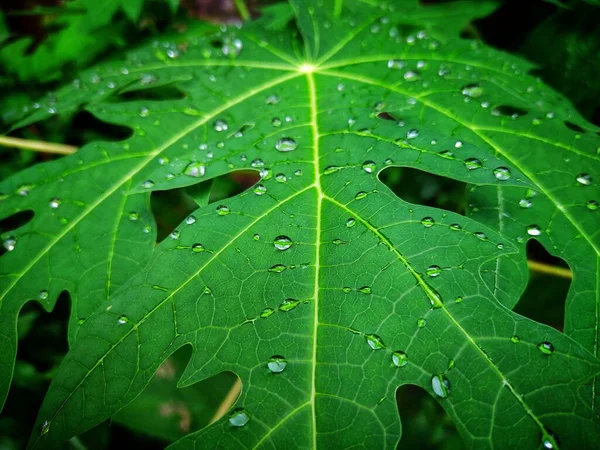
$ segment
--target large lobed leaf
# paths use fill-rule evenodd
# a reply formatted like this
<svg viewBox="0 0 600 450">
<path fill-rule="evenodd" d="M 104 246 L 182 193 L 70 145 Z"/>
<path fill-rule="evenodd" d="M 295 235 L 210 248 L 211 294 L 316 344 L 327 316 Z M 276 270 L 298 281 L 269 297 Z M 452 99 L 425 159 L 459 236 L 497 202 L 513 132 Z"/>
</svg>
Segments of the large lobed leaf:
<svg viewBox="0 0 600 450">
<path fill-rule="evenodd" d="M 83 75 L 80 81 L 58 92 L 55 101 L 21 121 L 20 126 L 82 104 L 104 121 L 131 126 L 135 134 L 125 142 L 92 144 L 69 158 L 30 169 L 2 183 L 2 216 L 32 208 L 35 218 L 4 241 L 13 249 L 1 258 L 4 266 L 2 310 L 3 394 L 7 391 L 14 357 L 16 316 L 24 301 L 37 297 L 49 309 L 59 291 L 68 290 L 73 299 L 71 338 L 78 337 L 60 369 L 41 410 L 31 445 L 50 447 L 110 417 L 139 394 L 162 362 L 177 349 L 188 344 L 194 352 L 179 385 L 186 386 L 227 369 L 237 373 L 245 386 L 231 417 L 190 435 L 174 445 L 228 447 L 394 447 L 400 435 L 394 391 L 403 384 L 420 385 L 436 396 L 455 422 L 468 447 L 481 448 L 591 447 L 600 429 L 595 412 L 598 326 L 598 214 L 595 208 L 598 137 L 566 101 L 526 74 L 531 66 L 513 57 L 440 33 L 439 27 L 454 14 L 461 25 L 487 10 L 485 3 L 466 13 L 464 4 L 424 7 L 408 1 L 395 8 L 354 2 L 291 1 L 294 17 L 283 7 L 272 9 L 266 20 L 214 33 L 206 28 L 131 54 L 126 63 L 108 65 Z M 576 276 L 567 302 L 565 335 L 511 312 L 526 282 L 524 243 L 533 236 L 569 262 Z M 186 186 L 244 168 L 259 170 L 263 179 L 255 188 L 225 202 L 200 208 L 152 252 L 155 228 L 148 205 L 150 191 Z M 401 201 L 376 178 L 386 166 L 413 167 L 474 184 L 475 219 Z M 107 102 L 107 96 L 171 84 L 186 94 L 182 100 Z"/>
</svg>

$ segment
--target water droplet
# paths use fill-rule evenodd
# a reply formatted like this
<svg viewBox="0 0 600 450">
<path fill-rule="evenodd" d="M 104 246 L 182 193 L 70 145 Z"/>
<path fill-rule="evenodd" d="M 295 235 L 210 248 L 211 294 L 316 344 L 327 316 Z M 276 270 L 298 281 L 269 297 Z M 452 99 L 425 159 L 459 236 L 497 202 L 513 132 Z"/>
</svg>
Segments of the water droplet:
<svg viewBox="0 0 600 450">
<path fill-rule="evenodd" d="M 403 61 L 397 60 L 389 60 L 387 63 L 387 67 L 390 68 L 396 69 L 400 69 L 404 68 L 405 64 Z"/>
<path fill-rule="evenodd" d="M 180 231 L 179 230 L 175 230 L 169 234 L 170 238 L 175 240 L 179 239 L 180 235 Z"/>
<path fill-rule="evenodd" d="M 465 85 L 461 90 L 461 93 L 466 96 L 472 98 L 476 98 L 480 97 L 483 93 L 483 89 L 477 84 L 467 84 L 469 85 Z"/>
<path fill-rule="evenodd" d="M 349 218 L 346 222 L 346 227 L 351 228 L 356 225 L 356 220 L 353 218 Z"/>
<path fill-rule="evenodd" d="M 369 286 L 363 286 L 359 288 L 358 291 L 359 292 L 363 294 L 371 294 L 372 292 L 372 288 Z"/>
<path fill-rule="evenodd" d="M 205 174 L 205 166 L 203 163 L 199 162 L 190 162 L 185 168 L 183 173 L 188 176 L 198 178 L 203 177 Z"/>
<path fill-rule="evenodd" d="M 118 319 L 118 323 L 120 324 L 124 324 L 129 322 L 129 319 L 124 315 L 120 315 Z"/>
<path fill-rule="evenodd" d="M 147 189 L 151 188 L 155 185 L 154 181 L 150 180 L 146 180 L 142 183 L 142 187 Z"/>
<path fill-rule="evenodd" d="M 285 250 L 289 249 L 293 244 L 292 240 L 287 236 L 283 235 L 282 235 L 275 237 L 274 243 L 274 247 L 278 250 L 284 251 Z"/>
<path fill-rule="evenodd" d="M 3 247 L 8 251 L 12 251 L 15 249 L 17 242 L 17 238 L 12 236 L 8 236 L 3 242 Z"/>
<path fill-rule="evenodd" d="M 260 239 L 260 235 L 258 234 L 254 234 L 252 238 L 254 239 L 252 240 L 259 241 Z"/>
<path fill-rule="evenodd" d="M 526 229 L 528 234 L 531 236 L 540 236 L 542 232 L 541 231 L 540 227 L 536 225 L 528 225 Z"/>
<path fill-rule="evenodd" d="M 271 121 L 272 126 L 276 127 L 276 128 L 280 127 L 282 123 L 281 119 L 277 118 L 273 118 Z"/>
<path fill-rule="evenodd" d="M 235 408 L 229 416 L 229 421 L 233 426 L 237 427 L 241 427 L 247 424 L 250 418 L 246 410 L 242 408 Z"/>
<path fill-rule="evenodd" d="M 272 308 L 267 307 L 261 312 L 260 317 L 262 318 L 266 318 L 270 317 L 274 312 L 275 314 L 275 310 Z"/>
<path fill-rule="evenodd" d="M 475 232 L 474 234 L 478 239 L 483 240 L 487 240 L 488 238 L 486 234 L 482 232 Z"/>
<path fill-rule="evenodd" d="M 480 160 L 476 158 L 469 158 L 464 161 L 465 167 L 469 170 L 473 170 L 478 169 L 482 167 L 482 164 Z"/>
<path fill-rule="evenodd" d="M 592 184 L 592 178 L 589 174 L 585 173 L 581 173 L 577 175 L 576 180 L 578 182 L 583 185 L 588 186 Z"/>
<path fill-rule="evenodd" d="M 287 361 L 286 360 L 283 356 L 275 355 L 271 357 L 270 357 L 268 361 L 267 365 L 270 371 L 274 373 L 280 373 L 285 369 L 287 365 Z"/>
<path fill-rule="evenodd" d="M 41 427 L 41 431 L 40 432 L 41 436 L 42 436 L 48 433 L 50 429 L 50 424 L 47 420 L 45 421 L 44 421 Z"/>
<path fill-rule="evenodd" d="M 415 71 L 410 70 L 406 72 L 405 72 L 403 76 L 403 78 L 407 81 L 412 82 L 417 81 L 420 77 L 419 73 Z"/>
<path fill-rule="evenodd" d="M 49 205 L 51 208 L 56 209 L 62 204 L 62 199 L 58 198 L 59 197 L 55 197 L 50 200 Z"/>
<path fill-rule="evenodd" d="M 462 228 L 460 224 L 454 223 L 449 226 L 450 229 L 454 231 L 458 231 L 462 230 Z"/>
<path fill-rule="evenodd" d="M 271 95 L 266 98 L 265 103 L 269 105 L 273 105 L 278 104 L 281 100 L 279 96 L 275 95 Z"/>
<path fill-rule="evenodd" d="M 153 83 L 157 81 L 158 79 L 157 77 L 151 74 L 143 74 L 138 82 L 143 85 L 148 85 Z"/>
<path fill-rule="evenodd" d="M 325 168 L 323 172 L 324 175 L 329 175 L 337 172 L 343 169 L 342 167 L 338 166 L 329 166 Z"/>
<path fill-rule="evenodd" d="M 228 129 L 228 125 L 226 121 L 222 120 L 216 120 L 213 125 L 214 130 L 215 130 L 218 132 L 226 131 Z"/>
<path fill-rule="evenodd" d="M 442 374 L 433 376 L 431 381 L 432 387 L 433 392 L 438 396 L 442 398 L 447 398 L 450 392 L 450 383 L 448 379 Z"/>
<path fill-rule="evenodd" d="M 545 449 L 553 450 L 559 448 L 560 444 L 559 440 L 558 440 L 557 436 L 548 430 L 542 437 L 542 444 Z"/>
<path fill-rule="evenodd" d="M 510 338 L 511 340 L 511 342 L 516 344 L 520 342 L 520 337 L 516 335 L 514 335 Z"/>
<path fill-rule="evenodd" d="M 505 181 L 511 178 L 511 173 L 509 169 L 505 167 L 498 167 L 493 170 L 496 179 L 500 181 Z"/>
<path fill-rule="evenodd" d="M 457 303 L 461 303 L 463 302 L 463 298 L 462 296 L 458 296 L 457 298 L 456 296 L 455 302 Z"/>
<path fill-rule="evenodd" d="M 408 358 L 405 352 L 401 351 L 396 351 L 392 353 L 392 360 L 393 364 L 397 367 L 403 367 L 407 365 L 408 363 Z"/>
<path fill-rule="evenodd" d="M 256 185 L 253 191 L 256 195 L 260 196 L 264 195 L 267 191 L 267 188 L 263 185 L 261 184 L 257 184 L 259 185 Z"/>
<path fill-rule="evenodd" d="M 287 181 L 287 177 L 282 173 L 278 173 L 275 177 L 275 180 L 278 182 L 282 183 Z"/>
<path fill-rule="evenodd" d="M 151 234 L 149 233 L 153 230 L 152 229 L 150 225 L 145 225 L 142 229 L 143 233 L 146 234 Z"/>
<path fill-rule="evenodd" d="M 439 276 L 442 272 L 442 270 L 440 266 L 436 265 L 432 265 L 428 267 L 426 271 L 426 274 L 431 277 L 435 277 Z"/>
<path fill-rule="evenodd" d="M 432 227 L 435 223 L 434 219 L 431 217 L 428 216 L 421 219 L 421 223 L 424 227 L 428 228 Z"/>
<path fill-rule="evenodd" d="M 196 243 L 192 245 L 192 250 L 193 252 L 198 253 L 205 252 L 206 250 L 203 245 L 199 243 Z"/>
<path fill-rule="evenodd" d="M 589 210 L 594 211 L 599 209 L 600 208 L 600 204 L 596 201 L 594 200 L 590 200 L 586 202 L 586 206 Z"/>
<path fill-rule="evenodd" d="M 366 198 L 368 194 L 362 190 L 355 195 L 355 200 L 360 200 Z"/>
<path fill-rule="evenodd" d="M 283 138 L 279 140 L 278 140 L 275 146 L 278 151 L 283 152 L 288 152 L 292 151 L 296 149 L 298 145 L 297 145 L 296 141 L 290 138 Z"/>
<path fill-rule="evenodd" d="M 219 205 L 216 209 L 218 215 L 221 216 L 225 216 L 229 214 L 230 212 L 229 208 L 225 205 Z"/>
<path fill-rule="evenodd" d="M 368 173 L 372 173 L 374 172 L 376 168 L 376 164 L 372 161 L 364 161 L 362 165 L 363 170 Z"/>
<path fill-rule="evenodd" d="M 348 287 L 343 287 L 342 290 L 344 293 L 350 293 L 352 290 L 352 288 Z"/>
<path fill-rule="evenodd" d="M 426 319 L 422 318 L 420 318 L 417 320 L 417 324 L 419 328 L 421 328 L 425 327 L 426 323 Z"/>
<path fill-rule="evenodd" d="M 290 311 L 295 308 L 300 304 L 300 301 L 295 299 L 287 298 L 289 299 L 286 299 L 280 304 L 279 309 L 281 311 L 286 312 Z"/>
<path fill-rule="evenodd" d="M 524 199 L 526 198 L 519 200 L 519 206 L 526 209 L 531 207 L 532 206 L 532 202 L 528 199 Z"/>
<path fill-rule="evenodd" d="M 146 117 L 150 115 L 150 110 L 146 107 L 142 107 L 139 113 L 140 117 Z"/>
<path fill-rule="evenodd" d="M 419 131 L 416 129 L 411 129 L 411 130 L 407 132 L 407 139 L 413 139 L 419 136 Z"/>
<path fill-rule="evenodd" d="M 439 152 L 438 155 L 439 156 L 449 160 L 453 160 L 455 159 L 454 155 L 451 151 L 447 150 L 446 150 Z"/>
<path fill-rule="evenodd" d="M 374 334 L 365 334 L 365 339 L 370 347 L 374 350 L 378 350 L 386 348 L 382 340 L 378 335 Z"/>
<path fill-rule="evenodd" d="M 269 268 L 268 271 L 274 273 L 281 273 L 287 269 L 287 266 L 280 264 L 276 264 Z"/>
<path fill-rule="evenodd" d="M 537 347 L 543 354 L 547 355 L 551 355 L 554 351 L 554 347 L 552 343 L 545 341 L 538 344 Z"/>
<path fill-rule="evenodd" d="M 185 221 L 188 225 L 194 224 L 196 221 L 196 220 L 195 216 L 191 215 L 187 217 Z"/>
<path fill-rule="evenodd" d="M 47 290 L 41 290 L 39 295 L 39 299 L 42 300 L 44 300 L 48 299 L 49 295 Z"/>
</svg>

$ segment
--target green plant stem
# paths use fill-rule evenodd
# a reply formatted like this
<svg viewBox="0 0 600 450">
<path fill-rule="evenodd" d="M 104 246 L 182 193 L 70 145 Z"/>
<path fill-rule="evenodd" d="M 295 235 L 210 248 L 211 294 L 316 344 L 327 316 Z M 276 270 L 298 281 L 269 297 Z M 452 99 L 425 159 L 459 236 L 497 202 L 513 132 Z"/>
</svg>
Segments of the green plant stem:
<svg viewBox="0 0 600 450">
<path fill-rule="evenodd" d="M 5 136 L 0 136 L 0 146 L 10 147 L 46 153 L 63 154 L 73 154 L 77 149 L 77 147 L 63 144 L 51 143 L 45 142 Z"/>
<path fill-rule="evenodd" d="M 571 270 L 564 268 L 530 260 L 528 260 L 528 265 L 529 269 L 535 272 L 542 273 L 554 276 L 568 279 L 572 279 L 573 277 Z"/>
<path fill-rule="evenodd" d="M 234 0 L 234 3 L 241 17 L 244 21 L 246 21 L 250 20 L 251 16 L 248 9 L 243 0 Z"/>
</svg>

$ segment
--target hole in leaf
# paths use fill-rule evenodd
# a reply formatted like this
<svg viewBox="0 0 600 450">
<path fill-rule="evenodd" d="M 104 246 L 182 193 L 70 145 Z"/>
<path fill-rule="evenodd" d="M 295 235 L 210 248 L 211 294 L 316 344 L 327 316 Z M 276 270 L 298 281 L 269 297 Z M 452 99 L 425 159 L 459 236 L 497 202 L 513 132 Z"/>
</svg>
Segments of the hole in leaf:
<svg viewBox="0 0 600 450">
<path fill-rule="evenodd" d="M 466 183 L 455 180 L 416 169 L 403 167 L 390 167 L 383 170 L 379 175 L 380 180 L 394 192 L 399 198 L 410 203 L 417 204 L 439 208 L 458 213 L 464 215 L 466 203 Z"/>
<path fill-rule="evenodd" d="M 186 387 L 178 388 L 177 384 L 187 365 L 191 355 L 191 347 L 185 346 L 168 357 L 159 368 L 150 382 L 138 397 L 113 417 L 112 421 L 131 429 L 137 430 L 145 434 L 164 441 L 172 442 L 213 422 L 229 411 L 237 399 L 241 390 L 241 384 L 238 377 L 233 372 L 224 372 Z"/>
<path fill-rule="evenodd" d="M 131 128 L 103 121 L 97 118 L 92 114 L 86 111 L 82 111 L 74 117 L 72 126 L 68 127 L 68 132 L 65 141 L 72 145 L 78 146 L 82 146 L 90 142 L 100 141 L 105 142 L 117 142 L 122 141 L 131 137 L 133 133 Z"/>
<path fill-rule="evenodd" d="M 180 90 L 173 84 L 164 84 L 166 85 L 157 86 L 149 88 L 145 88 L 125 91 L 119 94 L 119 99 L 127 101 L 133 101 L 146 100 L 150 101 L 163 100 L 180 100 L 186 98 L 185 93 Z"/>
<path fill-rule="evenodd" d="M 506 116 L 515 118 L 526 115 L 528 112 L 528 110 L 521 108 L 513 106 L 507 105 L 499 105 L 492 110 L 492 114 L 498 116 Z"/>
<path fill-rule="evenodd" d="M 464 446 L 454 424 L 446 412 L 432 396 L 432 395 L 422 388 L 414 385 L 403 385 L 397 389 L 396 394 L 397 405 L 402 421 L 402 437 L 397 448 L 401 450 L 417 449 L 424 450 L 437 450 L 441 448 L 464 449 Z"/>
<path fill-rule="evenodd" d="M 530 276 L 527 287 L 514 309 L 516 313 L 553 327 L 559 330 L 563 330 L 565 302 L 571 282 L 569 267 L 565 261 L 548 253 L 546 249 L 536 240 L 529 240 L 526 248 L 530 271 Z"/>
<path fill-rule="evenodd" d="M 161 242 L 174 231 L 177 226 L 198 207 L 217 202 L 236 196 L 258 183 L 260 179 L 258 172 L 250 170 L 242 170 L 226 174 L 189 187 L 164 191 L 153 191 L 151 197 L 151 207 L 157 226 L 157 242 Z"/>
<path fill-rule="evenodd" d="M 580 133 L 585 133 L 585 129 L 574 123 L 569 121 L 565 121 L 563 122 L 566 127 L 571 130 Z"/>
</svg>

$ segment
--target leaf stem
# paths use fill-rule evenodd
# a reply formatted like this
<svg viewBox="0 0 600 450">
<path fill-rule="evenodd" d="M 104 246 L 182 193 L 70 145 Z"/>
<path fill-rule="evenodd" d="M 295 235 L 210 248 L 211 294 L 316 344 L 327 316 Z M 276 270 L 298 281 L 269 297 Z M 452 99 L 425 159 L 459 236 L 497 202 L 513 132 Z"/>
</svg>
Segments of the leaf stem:
<svg viewBox="0 0 600 450">
<path fill-rule="evenodd" d="M 45 153 L 62 154 L 73 154 L 77 149 L 77 147 L 63 144 L 51 143 L 46 142 L 5 136 L 0 136 L 0 146 L 11 147 L 27 150 L 36 151 Z"/>
<path fill-rule="evenodd" d="M 551 265 L 531 260 L 528 260 L 528 265 L 529 269 L 535 272 L 542 273 L 562 278 L 571 279 L 573 278 L 573 274 L 569 269 Z"/>
<path fill-rule="evenodd" d="M 251 19 L 251 16 L 247 7 L 244 2 L 244 0 L 234 0 L 234 3 L 237 9 L 239 14 L 241 17 L 243 21 L 247 21 Z"/>
</svg>

